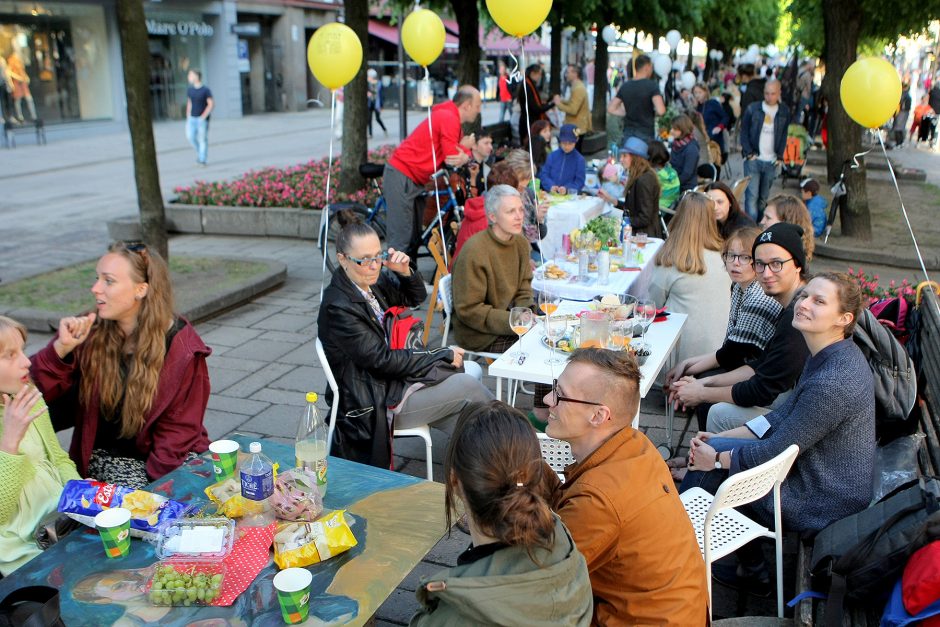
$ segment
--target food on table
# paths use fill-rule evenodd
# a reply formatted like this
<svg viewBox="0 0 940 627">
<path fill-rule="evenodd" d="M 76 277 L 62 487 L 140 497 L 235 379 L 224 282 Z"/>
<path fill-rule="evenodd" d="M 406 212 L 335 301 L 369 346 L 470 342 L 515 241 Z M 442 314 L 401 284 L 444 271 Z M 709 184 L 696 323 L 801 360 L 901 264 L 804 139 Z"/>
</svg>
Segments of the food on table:
<svg viewBox="0 0 940 627">
<path fill-rule="evenodd" d="M 264 508 L 264 501 L 254 501 L 244 498 L 241 493 L 241 484 L 239 478 L 232 477 L 207 487 L 204 492 L 210 500 L 217 505 L 221 514 L 231 518 L 238 518 L 250 515 L 260 514 Z"/>
<path fill-rule="evenodd" d="M 207 605 L 212 603 L 220 594 L 224 577 L 224 567 L 222 563 L 184 563 L 162 562 L 156 567 L 148 593 L 149 599 L 154 605 L 177 606 Z"/>
<path fill-rule="evenodd" d="M 598 216 L 586 223 L 582 230 L 592 233 L 599 244 L 619 241 L 619 229 L 620 225 L 618 219 L 602 216 Z"/>
<path fill-rule="evenodd" d="M 270 500 L 271 504 L 278 519 L 293 521 L 314 521 L 322 514 L 323 508 L 322 496 L 317 486 L 317 476 L 313 470 L 301 468 L 294 468 L 279 474 L 275 482 L 274 493 Z"/>
<path fill-rule="evenodd" d="M 83 524 L 94 527 L 94 516 L 109 508 L 122 507 L 131 511 L 131 535 L 138 537 L 153 536 L 161 524 L 179 517 L 186 510 L 186 505 L 157 494 L 118 485 L 85 479 L 68 481 L 63 489 L 58 505 L 58 511 L 65 514 Z"/>
<path fill-rule="evenodd" d="M 279 524 L 274 540 L 274 559 L 279 568 L 301 567 L 320 562 L 346 551 L 359 544 L 345 519 L 345 510 L 337 510 L 313 522 L 294 522 Z"/>
<path fill-rule="evenodd" d="M 607 294 L 602 296 L 600 303 L 604 305 L 609 305 L 620 306 L 620 299 L 618 296 L 611 294 Z"/>
<path fill-rule="evenodd" d="M 567 272 L 557 265 L 553 263 L 550 263 L 545 266 L 544 274 L 547 279 L 552 279 L 556 280 L 561 279 L 566 279 L 571 275 Z"/>
</svg>

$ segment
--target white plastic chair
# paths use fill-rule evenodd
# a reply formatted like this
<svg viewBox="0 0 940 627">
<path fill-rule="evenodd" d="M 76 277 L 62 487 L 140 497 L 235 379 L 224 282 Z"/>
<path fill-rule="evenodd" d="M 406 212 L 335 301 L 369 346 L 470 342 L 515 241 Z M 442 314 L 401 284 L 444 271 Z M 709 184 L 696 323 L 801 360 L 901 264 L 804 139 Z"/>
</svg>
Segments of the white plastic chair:
<svg viewBox="0 0 940 627">
<path fill-rule="evenodd" d="M 328 384 L 333 394 L 333 401 L 330 413 L 330 422 L 328 428 L 328 437 L 327 450 L 331 452 L 332 439 L 337 419 L 339 392 L 339 388 L 326 357 L 321 340 L 317 338 L 315 344 L 316 352 L 321 365 L 326 375 Z M 419 437 L 424 440 L 426 452 L 426 465 L 427 479 L 433 482 L 432 442 L 429 427 L 425 424 L 414 428 L 394 430 L 393 437 Z"/>
<path fill-rule="evenodd" d="M 714 496 L 698 486 L 680 494 L 683 505 L 693 524 L 699 546 L 706 564 L 706 572 L 711 609 L 711 563 L 732 553 L 755 539 L 763 537 L 775 538 L 776 547 L 776 565 L 778 617 L 783 618 L 783 576 L 782 547 L 783 537 L 780 500 L 780 486 L 786 477 L 799 452 L 798 446 L 794 444 L 777 456 L 758 466 L 729 476 L 721 485 Z M 774 494 L 774 531 L 756 523 L 733 508 L 756 501 L 772 490 Z"/>
<path fill-rule="evenodd" d="M 453 300 L 452 281 L 453 275 L 451 274 L 441 277 L 438 287 L 439 291 L 439 299 L 442 305 L 444 313 L 444 327 L 442 336 L 441 347 L 446 347 L 450 329 L 453 310 Z M 502 354 L 490 352 L 465 350 L 465 358 L 469 356 L 477 356 L 494 360 L 501 358 Z M 507 399 L 509 405 L 514 406 L 515 398 L 518 385 L 518 381 L 512 380 L 508 380 L 507 385 L 508 392 Z"/>
<path fill-rule="evenodd" d="M 551 438 L 544 433 L 537 433 L 542 456 L 545 461 L 557 475 L 563 483 L 565 479 L 564 471 L 566 466 L 576 461 L 573 456 L 569 443 L 565 441 Z"/>
</svg>

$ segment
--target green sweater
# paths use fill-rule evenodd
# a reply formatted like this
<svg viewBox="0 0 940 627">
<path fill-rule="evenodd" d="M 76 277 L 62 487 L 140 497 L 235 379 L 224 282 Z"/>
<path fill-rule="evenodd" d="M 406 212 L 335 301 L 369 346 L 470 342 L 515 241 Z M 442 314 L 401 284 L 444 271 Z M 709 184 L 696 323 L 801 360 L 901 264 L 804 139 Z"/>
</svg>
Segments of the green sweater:
<svg viewBox="0 0 940 627">
<path fill-rule="evenodd" d="M 455 340 L 459 346 L 472 351 L 486 350 L 498 337 L 513 335 L 509 322 L 509 311 L 513 306 L 529 307 L 534 304 L 531 286 L 532 272 L 530 260 L 530 245 L 523 235 L 515 235 L 507 243 L 494 237 L 491 227 L 469 238 L 457 259 L 453 272 L 453 289 L 454 315 L 452 321 Z"/>
<path fill-rule="evenodd" d="M 33 532 L 40 521 L 48 514 L 56 510 L 61 491 L 66 481 L 80 478 L 75 466 L 58 442 L 44 401 L 41 398 L 31 413 L 38 416 L 29 427 L 19 447 L 19 454 L 15 455 L 0 451 L 0 573 L 6 576 L 23 564 L 39 554 L 40 550 L 33 540 Z M 0 434 L 2 430 L 3 407 L 0 405 Z"/>
</svg>

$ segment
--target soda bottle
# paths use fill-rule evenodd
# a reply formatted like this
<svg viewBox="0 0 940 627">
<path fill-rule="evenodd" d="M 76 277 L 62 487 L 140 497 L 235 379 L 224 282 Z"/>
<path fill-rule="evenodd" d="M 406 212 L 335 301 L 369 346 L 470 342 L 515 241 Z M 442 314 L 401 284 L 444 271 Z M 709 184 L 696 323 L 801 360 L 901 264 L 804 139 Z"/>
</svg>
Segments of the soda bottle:
<svg viewBox="0 0 940 627">
<path fill-rule="evenodd" d="M 622 264 L 626 267 L 630 266 L 633 258 L 632 241 L 632 228 L 629 215 L 625 209 L 624 211 L 621 234 L 622 250 Z"/>
<path fill-rule="evenodd" d="M 274 514 L 269 501 L 274 491 L 274 466 L 271 460 L 262 454 L 262 446 L 260 442 L 251 442 L 249 447 L 250 459 L 240 467 L 241 494 L 249 503 L 257 506 L 249 509 L 251 515 L 245 516 L 243 520 L 248 526 L 266 526 L 275 520 Z"/>
<path fill-rule="evenodd" d="M 610 256 L 608 247 L 605 243 L 601 248 L 597 255 L 596 261 L 598 269 L 598 285 L 605 285 L 609 284 Z"/>
<path fill-rule="evenodd" d="M 327 489 L 327 450 L 328 428 L 316 406 L 318 395 L 314 392 L 307 392 L 306 397 L 307 405 L 299 425 L 295 447 L 296 467 L 312 470 L 316 474 L 318 486 L 321 496 L 325 496 Z"/>
</svg>

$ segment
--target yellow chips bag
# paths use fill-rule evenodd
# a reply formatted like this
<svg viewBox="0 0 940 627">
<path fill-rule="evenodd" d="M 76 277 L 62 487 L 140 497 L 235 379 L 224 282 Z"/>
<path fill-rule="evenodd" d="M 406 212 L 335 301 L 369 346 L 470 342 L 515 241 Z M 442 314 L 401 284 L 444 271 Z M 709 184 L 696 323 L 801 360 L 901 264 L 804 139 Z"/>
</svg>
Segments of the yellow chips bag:
<svg viewBox="0 0 940 627">
<path fill-rule="evenodd" d="M 319 518 L 316 522 L 301 522 L 279 523 L 274 540 L 274 559 L 279 568 L 301 567 L 320 562 L 344 552 L 357 545 L 357 541 L 345 519 L 345 510 L 338 510 Z"/>
</svg>

